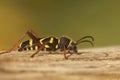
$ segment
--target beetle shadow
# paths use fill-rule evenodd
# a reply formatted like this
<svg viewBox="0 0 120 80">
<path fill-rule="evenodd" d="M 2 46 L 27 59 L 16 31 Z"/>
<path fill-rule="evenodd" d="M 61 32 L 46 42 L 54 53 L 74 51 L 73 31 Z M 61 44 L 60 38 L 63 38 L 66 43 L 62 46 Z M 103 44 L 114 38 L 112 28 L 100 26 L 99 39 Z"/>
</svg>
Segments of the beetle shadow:
<svg viewBox="0 0 120 80">
<path fill-rule="evenodd" d="M 85 51 L 81 51 L 83 52 L 73 53 L 69 55 L 68 56 L 69 59 L 76 60 L 83 59 L 83 57 L 79 57 L 81 58 L 78 57 L 76 58 L 74 57 L 75 58 L 71 57 L 72 55 L 73 54 L 79 55 L 86 54 L 94 54 L 94 52 Z M 109 54 L 105 52 L 101 52 L 102 57 L 108 57 L 109 55 Z M 96 55 L 100 56 L 101 55 L 97 53 L 94 55 Z M 92 56 L 91 58 L 93 58 Z"/>
<path fill-rule="evenodd" d="M 67 55 L 67 59 L 68 58 L 72 59 L 70 57 L 74 54 L 78 55 L 87 54 L 92 53 L 90 52 L 83 52 L 71 53 L 69 52 L 68 54 L 70 55 Z M 77 58 L 72 58 L 75 59 Z M 78 59 L 80 59 L 79 57 Z"/>
</svg>

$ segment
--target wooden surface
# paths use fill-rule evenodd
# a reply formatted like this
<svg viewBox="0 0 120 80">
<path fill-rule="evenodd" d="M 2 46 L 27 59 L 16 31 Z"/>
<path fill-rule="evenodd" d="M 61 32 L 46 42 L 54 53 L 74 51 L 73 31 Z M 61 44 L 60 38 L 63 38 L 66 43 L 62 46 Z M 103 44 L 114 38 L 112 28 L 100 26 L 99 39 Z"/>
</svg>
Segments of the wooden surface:
<svg viewBox="0 0 120 80">
<path fill-rule="evenodd" d="M 34 52 L 19 52 L 15 51 L 10 53 L 11 54 L 6 54 L 0 55 L 0 80 L 120 80 L 120 46 L 116 46 L 118 47 L 97 48 L 91 49 L 83 49 L 79 50 L 79 54 L 75 54 L 71 56 L 68 60 L 66 60 L 63 58 L 63 54 L 59 53 L 57 55 L 57 52 L 49 54 L 47 53 L 41 52 L 44 54 L 40 55 L 40 53 L 33 58 L 30 58 L 30 55 Z"/>
</svg>

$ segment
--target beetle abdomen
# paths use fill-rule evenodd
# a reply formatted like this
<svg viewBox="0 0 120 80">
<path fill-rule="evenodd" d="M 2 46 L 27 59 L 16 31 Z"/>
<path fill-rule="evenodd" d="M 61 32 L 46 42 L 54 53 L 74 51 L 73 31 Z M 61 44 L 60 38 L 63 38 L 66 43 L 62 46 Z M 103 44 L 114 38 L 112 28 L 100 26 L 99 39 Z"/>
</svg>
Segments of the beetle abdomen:
<svg viewBox="0 0 120 80">
<path fill-rule="evenodd" d="M 46 38 L 41 38 L 39 39 L 39 43 L 42 45 L 44 45 L 44 48 L 41 50 L 54 51 L 58 49 L 58 39 L 54 37 L 48 37 Z M 21 43 L 18 50 L 19 51 L 33 50 L 38 50 L 41 46 L 36 43 L 36 42 L 31 39 L 32 40 L 28 40 Z"/>
</svg>

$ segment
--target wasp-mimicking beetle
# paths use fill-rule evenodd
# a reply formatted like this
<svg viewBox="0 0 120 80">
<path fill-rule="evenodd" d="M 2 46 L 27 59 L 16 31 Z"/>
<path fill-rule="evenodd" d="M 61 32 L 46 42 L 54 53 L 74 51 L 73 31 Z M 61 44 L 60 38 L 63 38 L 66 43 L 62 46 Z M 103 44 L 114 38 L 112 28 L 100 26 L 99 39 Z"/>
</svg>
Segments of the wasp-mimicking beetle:
<svg viewBox="0 0 120 80">
<path fill-rule="evenodd" d="M 17 42 L 10 50 L 3 52 L 0 53 L 0 54 L 9 53 L 12 51 L 17 50 L 20 52 L 20 51 L 29 50 L 35 50 L 37 51 L 30 56 L 33 57 L 38 53 L 40 52 L 38 51 L 45 51 L 43 50 L 50 51 L 55 51 L 59 49 L 61 50 L 59 51 L 64 51 L 64 58 L 67 59 L 68 59 L 69 56 L 66 56 L 66 54 L 68 52 L 69 53 L 72 55 L 73 53 L 77 53 L 78 52 L 77 49 L 77 45 L 84 42 L 88 42 L 89 43 L 93 46 L 93 44 L 94 38 L 91 36 L 85 36 L 80 39 L 76 41 L 74 41 L 67 37 L 60 37 L 59 39 L 55 37 L 51 36 L 51 37 L 40 38 L 36 33 L 31 30 L 29 30 L 23 35 L 22 36 Z M 25 37 L 27 35 L 32 39 L 22 42 L 22 41 Z M 66 52 L 66 49 L 68 51 Z M 88 38 L 90 39 L 85 39 Z"/>
</svg>

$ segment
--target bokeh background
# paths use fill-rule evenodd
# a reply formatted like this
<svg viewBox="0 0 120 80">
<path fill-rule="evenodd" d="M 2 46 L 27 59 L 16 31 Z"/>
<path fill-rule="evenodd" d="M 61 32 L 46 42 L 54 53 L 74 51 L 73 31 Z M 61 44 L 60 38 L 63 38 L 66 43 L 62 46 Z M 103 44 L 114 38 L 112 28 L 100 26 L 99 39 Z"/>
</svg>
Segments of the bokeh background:
<svg viewBox="0 0 120 80">
<path fill-rule="evenodd" d="M 66 35 L 70 37 L 75 40 L 79 39 L 81 37 L 86 35 L 90 35 L 94 36 L 95 40 L 94 45 L 95 43 L 95 47 L 99 47 L 110 46 L 120 45 L 120 35 L 119 37 L 120 31 L 120 1 L 118 0 L 0 0 L 0 49 L 7 49 L 11 47 L 19 38 L 22 34 L 24 34 L 27 30 L 32 29 L 41 37 L 53 35 L 54 36 L 60 37 L 61 36 Z M 78 47 L 91 47 L 87 44 L 82 44 Z"/>
</svg>

